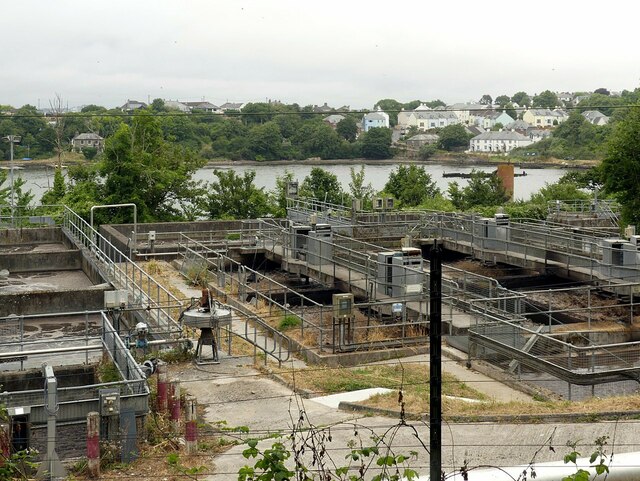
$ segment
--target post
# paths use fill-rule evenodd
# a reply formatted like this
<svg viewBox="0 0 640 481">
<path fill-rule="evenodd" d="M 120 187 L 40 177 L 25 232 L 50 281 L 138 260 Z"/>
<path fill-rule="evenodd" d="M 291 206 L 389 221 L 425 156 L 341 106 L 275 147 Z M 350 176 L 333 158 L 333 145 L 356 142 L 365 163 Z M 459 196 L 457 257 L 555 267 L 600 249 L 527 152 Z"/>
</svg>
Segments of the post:
<svg viewBox="0 0 640 481">
<path fill-rule="evenodd" d="M 167 411 L 167 394 L 168 389 L 167 382 L 167 367 L 166 363 L 162 361 L 158 361 L 157 366 L 157 412 L 162 413 Z"/>
<path fill-rule="evenodd" d="M 430 426 L 430 479 L 434 481 L 440 480 L 442 476 L 441 440 L 442 408 L 441 393 L 442 389 L 441 376 L 441 343 L 442 317 L 441 313 L 442 293 L 442 262 L 441 251 L 436 238 L 431 251 L 430 268 L 430 320 L 429 324 L 430 358 Z"/>
<path fill-rule="evenodd" d="M 187 454 L 195 454 L 197 451 L 197 412 L 196 410 L 197 406 L 196 399 L 190 396 L 186 400 L 185 412 L 186 416 L 185 433 L 185 445 Z"/>
<path fill-rule="evenodd" d="M 176 431 L 179 429 L 180 421 L 180 414 L 181 410 L 180 399 L 180 384 L 177 379 L 173 379 L 170 383 L 170 388 L 169 388 L 171 395 L 170 409 L 172 425 L 174 430 Z"/>
<path fill-rule="evenodd" d="M 95 479 L 100 477 L 100 453 L 99 436 L 100 416 L 98 412 L 89 412 L 87 416 L 87 465 L 89 477 Z"/>
<path fill-rule="evenodd" d="M 0 424 L 0 467 L 3 466 L 8 459 L 10 455 L 10 448 L 11 444 L 10 439 L 10 424 Z"/>
</svg>

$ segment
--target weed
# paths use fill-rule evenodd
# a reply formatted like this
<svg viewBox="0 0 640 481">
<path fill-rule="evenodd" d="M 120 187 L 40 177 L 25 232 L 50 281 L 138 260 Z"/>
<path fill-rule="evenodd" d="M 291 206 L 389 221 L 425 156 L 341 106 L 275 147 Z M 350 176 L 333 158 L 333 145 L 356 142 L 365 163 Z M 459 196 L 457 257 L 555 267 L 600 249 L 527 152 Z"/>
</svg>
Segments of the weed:
<svg viewBox="0 0 640 481">
<path fill-rule="evenodd" d="M 301 318 L 293 314 L 285 314 L 281 319 L 278 326 L 278 330 L 286 330 L 294 328 L 299 327 L 302 321 Z"/>
</svg>

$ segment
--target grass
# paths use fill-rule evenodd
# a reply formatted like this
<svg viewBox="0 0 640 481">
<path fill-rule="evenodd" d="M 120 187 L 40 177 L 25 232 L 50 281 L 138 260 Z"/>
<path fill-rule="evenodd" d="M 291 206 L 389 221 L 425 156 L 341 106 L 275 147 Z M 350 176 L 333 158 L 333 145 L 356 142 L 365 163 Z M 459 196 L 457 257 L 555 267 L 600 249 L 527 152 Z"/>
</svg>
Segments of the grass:
<svg viewBox="0 0 640 481">
<path fill-rule="evenodd" d="M 277 372 L 289 382 L 297 387 L 309 390 L 321 394 L 332 394 L 376 387 L 381 387 L 398 391 L 403 384 L 405 396 L 412 392 L 417 397 L 424 397 L 428 399 L 429 388 L 428 379 L 428 372 L 423 364 L 396 364 L 392 365 L 375 365 L 352 368 L 311 368 L 304 370 L 299 370 L 294 373 L 287 369 L 282 369 Z M 483 394 L 471 388 L 451 375 L 444 373 L 443 378 L 443 391 L 445 395 L 483 400 L 487 398 Z M 392 394 L 397 398 L 397 392 Z"/>
<path fill-rule="evenodd" d="M 291 314 L 285 314 L 281 319 L 278 325 L 278 330 L 286 330 L 294 328 L 299 327 L 302 321 L 298 316 Z"/>
<path fill-rule="evenodd" d="M 293 371 L 286 368 L 275 370 L 278 374 L 295 387 L 305 389 L 320 395 L 352 391 L 375 387 L 391 388 L 393 392 L 374 396 L 358 404 L 382 409 L 399 410 L 398 399 L 398 391 L 403 385 L 403 397 L 406 411 L 412 413 L 425 413 L 429 411 L 429 371 L 424 364 L 405 364 L 403 365 L 375 365 L 351 368 L 337 368 L 317 367 Z M 482 416 L 517 416 L 521 415 L 545 417 L 550 415 L 567 414 L 581 415 L 577 422 L 593 422 L 601 417 L 600 413 L 640 411 L 640 395 L 605 398 L 594 398 L 583 401 L 548 401 L 536 396 L 529 402 L 498 402 L 491 400 L 488 396 L 469 387 L 463 382 L 451 375 L 443 373 L 442 380 L 443 402 L 443 415 L 448 416 L 467 416 L 471 418 Z M 478 400 L 483 402 L 475 403 L 456 399 L 452 397 Z"/>
</svg>

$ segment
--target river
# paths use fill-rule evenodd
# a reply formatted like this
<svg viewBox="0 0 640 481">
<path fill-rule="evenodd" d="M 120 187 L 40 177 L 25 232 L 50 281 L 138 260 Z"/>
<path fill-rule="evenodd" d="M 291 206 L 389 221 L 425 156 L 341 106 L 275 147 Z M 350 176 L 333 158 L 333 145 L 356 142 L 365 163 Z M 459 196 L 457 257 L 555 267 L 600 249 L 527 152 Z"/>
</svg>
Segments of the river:
<svg viewBox="0 0 640 481">
<path fill-rule="evenodd" d="M 336 175 L 343 188 L 348 191 L 350 179 L 350 168 L 360 169 L 362 162 L 351 164 L 327 164 L 323 165 L 293 164 L 232 165 L 227 164 L 215 167 L 205 167 L 198 170 L 194 175 L 195 180 L 211 181 L 215 180 L 214 169 L 233 169 L 240 175 L 247 171 L 252 170 L 256 171 L 255 185 L 269 191 L 275 188 L 277 177 L 281 176 L 287 171 L 292 173 L 294 178 L 301 182 L 310 172 L 313 167 L 320 167 Z M 526 176 L 515 178 L 514 189 L 514 197 L 518 200 L 527 200 L 530 196 L 548 183 L 554 183 L 567 173 L 567 169 L 546 168 L 536 169 L 526 168 Z M 26 182 L 26 188 L 31 190 L 35 197 L 34 201 L 38 202 L 44 192 L 52 186 L 54 169 L 50 167 L 36 166 L 28 166 L 23 169 L 15 170 L 16 177 L 21 176 Z M 465 166 L 429 163 L 422 164 L 442 191 L 446 191 L 449 183 L 456 180 L 461 186 L 466 185 L 467 180 L 462 178 L 443 178 L 443 173 L 450 172 L 470 173 L 473 169 L 490 172 L 496 169 L 492 166 Z M 391 172 L 397 168 L 397 164 L 365 164 L 365 183 L 370 183 L 376 191 L 382 190 Z M 516 168 L 516 173 L 521 173 L 522 169 Z"/>
</svg>

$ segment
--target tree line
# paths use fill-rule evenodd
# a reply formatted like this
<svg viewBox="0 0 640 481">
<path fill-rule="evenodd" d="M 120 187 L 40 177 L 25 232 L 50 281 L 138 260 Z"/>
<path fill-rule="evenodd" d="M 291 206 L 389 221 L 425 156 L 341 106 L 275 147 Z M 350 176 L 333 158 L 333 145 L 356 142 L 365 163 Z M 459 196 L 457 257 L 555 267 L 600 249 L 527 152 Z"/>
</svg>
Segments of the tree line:
<svg viewBox="0 0 640 481">
<path fill-rule="evenodd" d="M 108 109 L 95 105 L 86 106 L 79 113 L 61 113 L 46 116 L 30 104 L 14 110 L 9 106 L 0 106 L 0 133 L 4 136 L 12 134 L 22 136 L 22 142 L 15 146 L 15 157 L 46 158 L 53 156 L 59 149 L 70 150 L 72 138 L 79 133 L 91 132 L 106 138 L 113 136 L 122 125 L 132 125 L 136 114 L 145 113 L 157 117 L 158 125 L 166 140 L 190 149 L 203 159 L 254 160 L 293 160 L 314 157 L 323 159 L 352 158 L 391 158 L 391 132 L 384 128 L 358 135 L 362 113 L 342 113 L 343 118 L 334 128 L 323 120 L 328 114 L 314 114 L 312 106 L 302 107 L 296 104 L 266 103 L 249 103 L 240 111 L 221 114 L 206 112 L 183 113 L 166 107 L 161 99 L 155 99 L 150 106 L 135 113 L 124 113 L 118 109 Z M 9 159 L 9 145 L 0 145 L 0 159 Z M 87 158 L 96 154 L 87 148 Z"/>
</svg>

